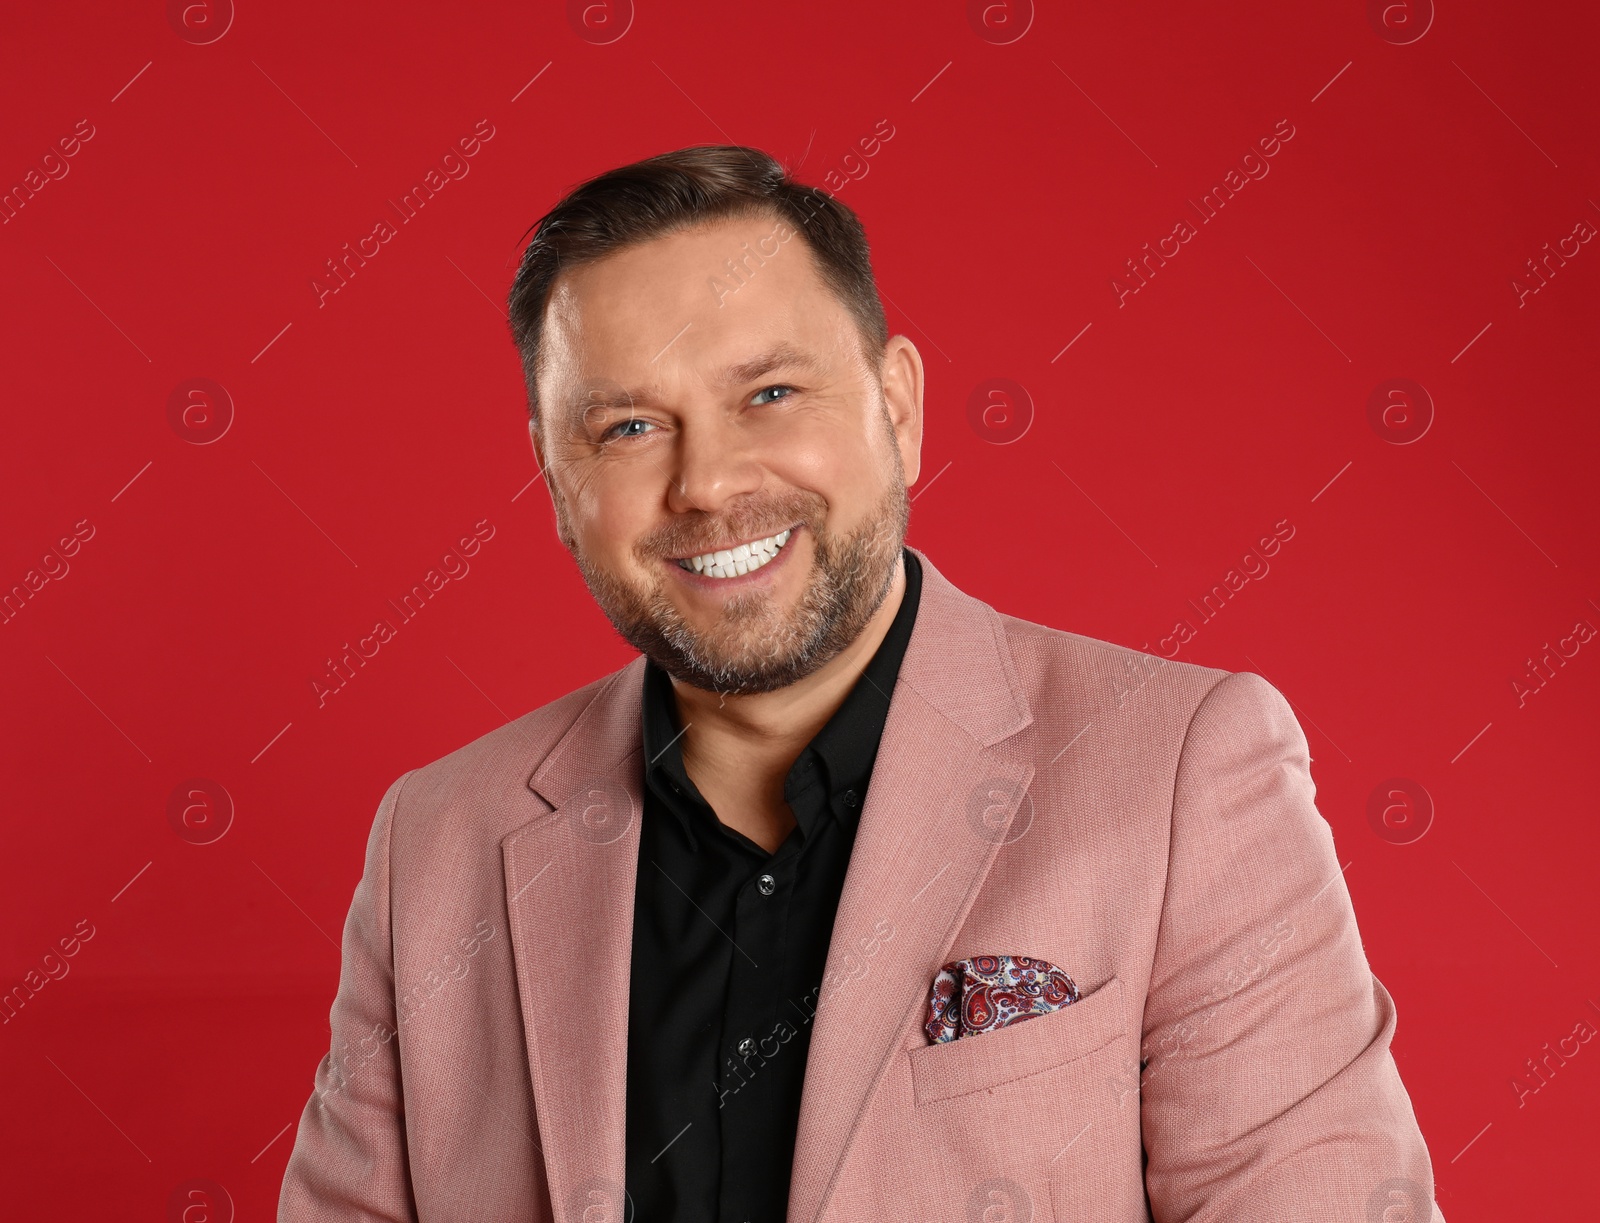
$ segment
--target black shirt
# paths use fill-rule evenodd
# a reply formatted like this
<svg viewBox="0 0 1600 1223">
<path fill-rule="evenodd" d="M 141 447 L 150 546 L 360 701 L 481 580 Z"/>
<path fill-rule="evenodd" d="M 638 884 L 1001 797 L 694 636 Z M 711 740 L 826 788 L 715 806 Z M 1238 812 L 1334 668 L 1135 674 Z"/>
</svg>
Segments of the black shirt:
<svg viewBox="0 0 1600 1223">
<path fill-rule="evenodd" d="M 783 790 L 797 825 L 773 854 L 720 821 L 684 771 L 671 679 L 651 663 L 646 663 L 643 706 L 644 801 L 635 898 L 628 1023 L 625 1180 L 634 1223 L 784 1223 L 806 1060 L 835 915 L 890 699 L 913 626 L 920 596 L 920 566 L 910 550 L 903 550 L 906 578 L 903 600 L 882 643 L 839 708 L 794 762 Z"/>
</svg>

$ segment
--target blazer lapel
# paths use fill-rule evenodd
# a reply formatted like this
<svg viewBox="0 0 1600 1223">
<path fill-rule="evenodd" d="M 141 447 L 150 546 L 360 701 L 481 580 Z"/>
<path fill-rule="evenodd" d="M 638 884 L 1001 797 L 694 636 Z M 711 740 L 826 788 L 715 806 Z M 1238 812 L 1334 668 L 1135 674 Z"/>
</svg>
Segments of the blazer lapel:
<svg viewBox="0 0 1600 1223">
<path fill-rule="evenodd" d="M 643 658 L 614 673 L 528 781 L 529 787 L 553 809 L 502 838 L 506 896 L 518 992 L 548 1185 L 556 1219 L 624 1219 L 626 1054 L 633 906 L 642 804 L 640 707 Z"/>
<path fill-rule="evenodd" d="M 804 1082 L 788 1211 L 789 1223 L 814 1223 L 823 1213 L 856 1130 L 858 1118 L 913 1020 L 920 1020 L 928 989 L 1008 831 L 1033 775 L 1032 752 L 1017 734 L 1032 721 L 994 610 L 956 589 L 918 552 L 924 573 L 921 603 L 890 706 L 832 933 Z"/>
</svg>

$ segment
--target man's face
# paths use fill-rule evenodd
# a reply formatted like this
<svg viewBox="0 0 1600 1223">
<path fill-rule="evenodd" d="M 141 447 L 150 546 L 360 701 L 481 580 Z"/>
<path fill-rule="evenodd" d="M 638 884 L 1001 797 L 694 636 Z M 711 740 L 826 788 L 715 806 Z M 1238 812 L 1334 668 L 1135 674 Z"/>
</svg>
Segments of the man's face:
<svg viewBox="0 0 1600 1223">
<path fill-rule="evenodd" d="M 880 605 L 893 579 L 910 511 L 905 489 L 919 468 L 922 376 L 920 358 L 903 336 L 890 341 L 881 367 L 867 357 L 854 318 L 822 280 L 809 248 L 795 230 L 771 217 L 717 221 L 619 252 L 558 277 L 547 306 L 538 392 L 541 421 L 533 441 L 556 507 L 558 529 L 598 604 L 625 639 L 675 678 L 711 692 L 769 692 L 813 673 L 853 641 Z"/>
</svg>

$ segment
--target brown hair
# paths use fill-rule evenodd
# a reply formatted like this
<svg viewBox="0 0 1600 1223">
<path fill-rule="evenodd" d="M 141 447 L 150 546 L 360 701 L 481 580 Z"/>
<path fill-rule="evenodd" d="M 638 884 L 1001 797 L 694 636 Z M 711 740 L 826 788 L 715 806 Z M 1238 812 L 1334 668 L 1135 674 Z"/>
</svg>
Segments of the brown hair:
<svg viewBox="0 0 1600 1223">
<path fill-rule="evenodd" d="M 536 386 L 545 308 L 553 283 L 561 272 L 706 221 L 765 214 L 787 223 L 806 240 L 825 282 L 856 319 L 868 358 L 877 367 L 889 332 L 872 271 L 865 232 L 854 212 L 825 190 L 795 182 L 779 162 L 763 151 L 743 146 L 709 145 L 679 149 L 606 172 L 571 189 L 534 227 L 509 294 L 509 325 L 523 365 L 530 416 L 537 423 L 539 409 Z"/>
</svg>

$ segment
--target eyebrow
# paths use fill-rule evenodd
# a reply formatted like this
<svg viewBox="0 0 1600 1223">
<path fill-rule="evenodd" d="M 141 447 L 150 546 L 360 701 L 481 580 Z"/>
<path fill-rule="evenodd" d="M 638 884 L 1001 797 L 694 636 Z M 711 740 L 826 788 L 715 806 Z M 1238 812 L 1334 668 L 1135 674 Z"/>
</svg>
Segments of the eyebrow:
<svg viewBox="0 0 1600 1223">
<path fill-rule="evenodd" d="M 821 374 L 824 370 L 824 363 L 816 355 L 785 340 L 778 342 L 766 351 L 747 360 L 728 367 L 718 381 L 724 385 L 736 385 L 751 382 L 778 368 L 794 368 L 813 374 Z"/>
<path fill-rule="evenodd" d="M 820 357 L 785 340 L 781 340 L 759 354 L 729 366 L 713 379 L 714 386 L 731 387 L 750 383 L 777 369 L 793 369 L 820 376 L 826 369 L 825 363 Z M 577 392 L 569 405 L 569 415 L 577 416 L 590 409 L 626 409 L 636 406 L 653 404 L 655 400 L 651 392 L 643 388 L 613 390 L 602 387 L 592 387 Z"/>
</svg>

